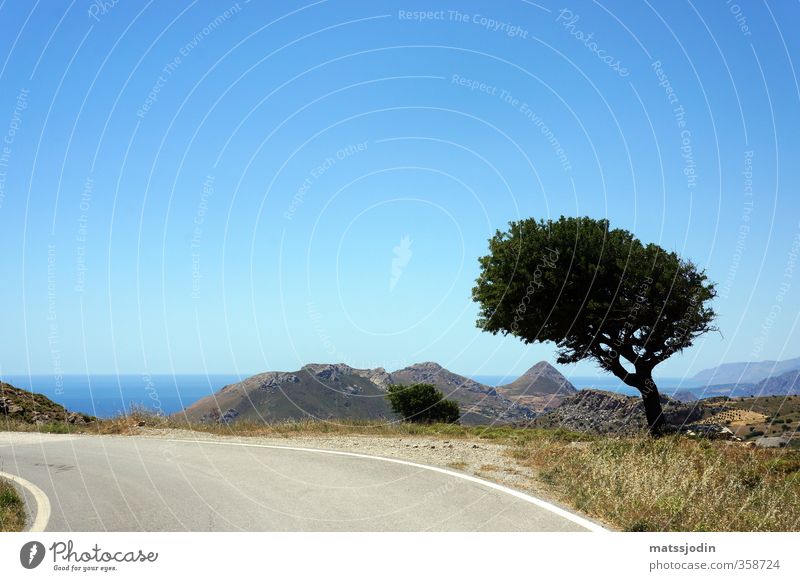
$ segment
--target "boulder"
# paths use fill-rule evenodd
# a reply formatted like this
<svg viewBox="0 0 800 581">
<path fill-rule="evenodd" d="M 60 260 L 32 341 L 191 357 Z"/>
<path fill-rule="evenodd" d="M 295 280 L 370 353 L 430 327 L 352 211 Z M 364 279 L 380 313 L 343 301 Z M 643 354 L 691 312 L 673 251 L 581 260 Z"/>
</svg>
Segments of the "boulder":
<svg viewBox="0 0 800 581">
<path fill-rule="evenodd" d="M 779 436 L 769 437 L 763 436 L 756 438 L 755 443 L 756 447 L 763 448 L 783 448 L 787 446 L 789 442 L 789 439 L 785 437 Z"/>
<path fill-rule="evenodd" d="M 684 434 L 691 437 L 702 437 L 710 439 L 714 439 L 736 441 L 741 441 L 741 438 L 737 437 L 730 429 L 725 426 L 717 424 L 692 424 L 684 427 Z"/>
</svg>

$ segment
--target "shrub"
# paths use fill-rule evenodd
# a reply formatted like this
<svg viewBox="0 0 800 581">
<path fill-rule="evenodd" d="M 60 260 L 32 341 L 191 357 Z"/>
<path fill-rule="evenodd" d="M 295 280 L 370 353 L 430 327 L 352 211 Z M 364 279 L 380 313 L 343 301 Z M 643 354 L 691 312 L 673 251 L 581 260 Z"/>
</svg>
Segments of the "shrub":
<svg viewBox="0 0 800 581">
<path fill-rule="evenodd" d="M 421 383 L 407 386 L 401 385 L 389 385 L 387 396 L 393 411 L 398 414 L 406 421 L 418 423 L 458 423 L 460 412 L 457 402 L 445 399 L 442 393 L 431 384 Z"/>
</svg>

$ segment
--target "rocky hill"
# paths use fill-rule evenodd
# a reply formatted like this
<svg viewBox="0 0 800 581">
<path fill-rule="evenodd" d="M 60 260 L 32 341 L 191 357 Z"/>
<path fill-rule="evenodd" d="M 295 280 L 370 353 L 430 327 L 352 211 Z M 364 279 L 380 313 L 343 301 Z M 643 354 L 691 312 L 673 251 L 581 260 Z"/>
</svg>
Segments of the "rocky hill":
<svg viewBox="0 0 800 581">
<path fill-rule="evenodd" d="M 57 422 L 65 422 L 73 424 L 82 424 L 91 422 L 94 418 L 84 414 L 72 412 L 43 395 L 17 388 L 4 382 L 0 382 L 0 428 L 4 421 L 10 420 L 33 424 L 41 424 Z"/>
<path fill-rule="evenodd" d="M 753 389 L 753 395 L 757 396 L 786 395 L 800 395 L 800 370 L 795 370 L 776 376 L 767 378 L 757 383 Z"/>
<path fill-rule="evenodd" d="M 385 397 L 385 390 L 369 378 L 380 375 L 380 370 L 355 369 L 343 364 L 333 365 L 319 365 L 311 364 L 293 372 L 266 372 L 224 387 L 214 395 L 201 399 L 180 413 L 192 421 L 208 421 L 227 422 L 239 420 L 248 420 L 270 422 L 305 419 L 369 419 L 390 418 L 392 414 Z"/>
<path fill-rule="evenodd" d="M 471 424 L 512 423 L 531 419 L 536 415 L 526 406 L 517 404 L 493 387 L 487 386 L 465 377 L 454 373 L 433 362 L 426 362 L 412 365 L 389 374 L 388 383 L 407 385 L 418 383 L 432 383 L 449 399 L 457 401 L 461 407 L 462 423 Z"/>
<path fill-rule="evenodd" d="M 226 422 L 244 420 L 271 422 L 304 419 L 385 419 L 394 417 L 385 396 L 388 385 L 394 384 L 433 383 L 448 398 L 460 403 L 463 424 L 515 423 L 531 419 L 536 415 L 529 409 L 519 405 L 502 396 L 495 389 L 448 371 L 432 361 L 413 365 L 390 373 L 382 368 L 370 369 L 356 369 L 344 364 L 311 364 L 292 372 L 268 372 L 256 375 L 238 383 L 226 386 L 214 395 L 200 400 L 179 414 L 193 421 L 207 421 Z"/>
<path fill-rule="evenodd" d="M 572 430 L 606 434 L 630 434 L 645 430 L 647 425 L 643 405 L 640 397 L 628 396 L 600 390 L 582 390 L 575 395 L 565 399 L 559 407 L 537 418 L 533 424 L 540 427 L 556 428 L 561 427 Z M 711 411 L 702 406 L 682 403 L 662 395 L 661 399 L 665 417 L 669 425 L 688 424 L 699 420 Z"/>
<path fill-rule="evenodd" d="M 541 361 L 532 367 L 512 383 L 498 386 L 497 391 L 517 403 L 530 408 L 537 412 L 544 411 L 558 407 L 564 399 L 577 393 L 576 388 L 554 367 L 546 361 Z"/>
</svg>

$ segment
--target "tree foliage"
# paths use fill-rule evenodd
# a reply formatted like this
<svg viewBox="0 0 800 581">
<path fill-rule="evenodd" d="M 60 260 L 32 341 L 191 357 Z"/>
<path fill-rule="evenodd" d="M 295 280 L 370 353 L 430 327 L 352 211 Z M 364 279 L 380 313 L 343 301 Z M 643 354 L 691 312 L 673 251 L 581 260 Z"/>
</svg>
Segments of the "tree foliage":
<svg viewBox="0 0 800 581">
<path fill-rule="evenodd" d="M 444 399 L 443 393 L 436 389 L 434 385 L 425 383 L 410 385 L 392 385 L 388 387 L 387 396 L 393 411 L 398 414 L 406 421 L 418 423 L 458 423 L 460 415 L 458 402 Z"/>
<path fill-rule="evenodd" d="M 480 305 L 478 326 L 489 332 L 515 335 L 526 343 L 552 341 L 558 346 L 558 363 L 571 363 L 587 359 L 594 359 L 599 366 L 640 391 L 644 397 L 651 429 L 660 427 L 664 420 L 652 416 L 657 405 L 660 417 L 657 389 L 652 380 L 652 369 L 673 354 L 691 346 L 697 337 L 710 330 L 715 314 L 709 303 L 717 295 L 706 275 L 691 262 L 654 244 L 644 244 L 627 230 L 611 228 L 606 219 L 561 217 L 557 220 L 526 220 L 511 222 L 507 231 L 498 231 L 490 241 L 489 254 L 479 259 L 481 271 L 472 296 Z"/>
</svg>

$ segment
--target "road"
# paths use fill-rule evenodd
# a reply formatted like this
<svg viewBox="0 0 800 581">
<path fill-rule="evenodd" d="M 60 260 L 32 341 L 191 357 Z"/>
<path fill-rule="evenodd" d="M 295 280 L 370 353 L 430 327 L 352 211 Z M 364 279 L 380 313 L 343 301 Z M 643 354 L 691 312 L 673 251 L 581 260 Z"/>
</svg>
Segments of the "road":
<svg viewBox="0 0 800 581">
<path fill-rule="evenodd" d="M 220 441 L 198 441 L 132 437 L 59 435 L 0 432 L 0 471 L 17 476 L 44 494 L 25 493 L 30 506 L 39 506 L 39 525 L 49 531 L 574 531 L 600 530 L 596 525 L 528 495 L 452 471 L 397 460 L 338 452 Z"/>
</svg>

